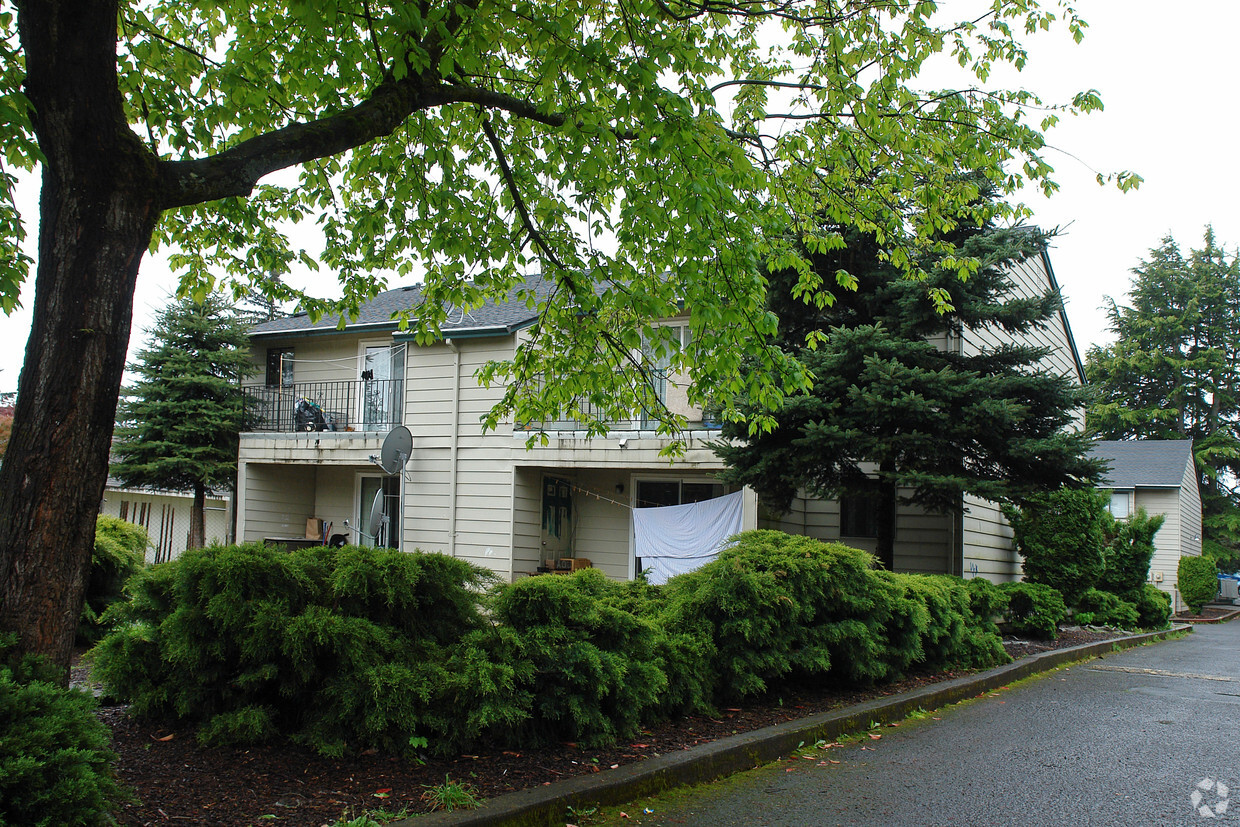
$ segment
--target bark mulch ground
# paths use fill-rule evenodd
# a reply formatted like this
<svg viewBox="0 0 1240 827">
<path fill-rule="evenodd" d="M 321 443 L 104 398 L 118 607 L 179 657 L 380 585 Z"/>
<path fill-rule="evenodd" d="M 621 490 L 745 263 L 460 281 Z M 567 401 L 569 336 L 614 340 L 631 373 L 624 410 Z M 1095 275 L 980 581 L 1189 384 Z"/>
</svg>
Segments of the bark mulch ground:
<svg viewBox="0 0 1240 827">
<path fill-rule="evenodd" d="M 1208 605 L 1203 607 L 1199 615 L 1187 612 L 1176 615 L 1172 618 L 1173 622 L 1202 623 L 1215 623 L 1225 621 L 1240 614 L 1240 608 L 1233 606 Z"/>
<path fill-rule="evenodd" d="M 488 751 L 446 759 L 430 759 L 420 764 L 377 754 L 363 754 L 329 760 L 300 747 L 280 743 L 243 748 L 200 747 L 190 729 L 132 717 L 124 706 L 101 707 L 99 717 L 112 729 L 120 778 L 139 798 L 118 814 L 121 825 L 176 825 L 320 827 L 369 812 L 411 815 L 431 810 L 426 794 L 446 780 L 468 783 L 481 799 L 690 748 L 719 738 L 898 693 L 968 673 L 947 671 L 914 675 L 899 682 L 863 690 L 841 691 L 801 686 L 784 688 L 764 698 L 721 711 L 721 718 L 692 717 L 652 727 L 631 741 L 604 749 L 584 749 L 570 742 L 546 749 Z M 1090 630 L 1062 631 L 1059 641 L 1004 641 L 1013 658 L 1119 635 Z M 88 683 L 85 667 L 76 667 L 73 681 Z"/>
</svg>

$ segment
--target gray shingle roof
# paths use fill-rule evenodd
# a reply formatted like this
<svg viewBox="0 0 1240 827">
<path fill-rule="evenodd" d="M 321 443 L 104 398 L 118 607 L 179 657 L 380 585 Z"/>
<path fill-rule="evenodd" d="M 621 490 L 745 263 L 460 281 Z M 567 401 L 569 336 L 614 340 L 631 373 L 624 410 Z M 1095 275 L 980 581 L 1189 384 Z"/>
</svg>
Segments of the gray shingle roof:
<svg viewBox="0 0 1240 827">
<path fill-rule="evenodd" d="M 532 275 L 510 290 L 507 301 L 498 303 L 488 300 L 482 307 L 466 312 L 454 309 L 442 327 L 443 334 L 474 335 L 500 335 L 510 333 L 533 322 L 537 317 L 537 310 L 529 308 L 518 295 L 522 290 L 531 289 L 540 300 L 550 292 L 553 284 L 539 275 Z M 360 307 L 358 318 L 346 322 L 345 331 L 363 328 L 374 330 L 397 330 L 393 315 L 416 306 L 422 299 L 421 286 L 408 286 L 385 291 Z M 305 312 L 256 325 L 250 332 L 251 337 L 268 337 L 315 332 L 330 332 L 336 329 L 339 316 L 326 316 L 313 323 Z"/>
<path fill-rule="evenodd" d="M 1178 488 L 1182 483 L 1186 467 L 1192 460 L 1192 440 L 1146 440 L 1096 441 L 1091 448 L 1091 456 L 1110 462 L 1110 470 L 1105 473 L 1103 487 L 1127 488 L 1148 487 Z"/>
</svg>

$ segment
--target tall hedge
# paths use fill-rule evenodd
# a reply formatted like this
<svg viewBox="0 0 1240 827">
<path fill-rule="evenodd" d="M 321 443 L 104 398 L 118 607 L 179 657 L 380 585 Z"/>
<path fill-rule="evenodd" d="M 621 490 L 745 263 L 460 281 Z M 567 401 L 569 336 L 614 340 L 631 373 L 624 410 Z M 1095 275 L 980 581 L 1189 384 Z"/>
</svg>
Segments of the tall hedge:
<svg viewBox="0 0 1240 827">
<path fill-rule="evenodd" d="M 424 744 L 445 754 L 474 745 L 522 747 L 566 739 L 596 746 L 634 736 L 643 724 L 669 715 L 714 711 L 719 703 L 756 696 L 791 678 L 851 686 L 888 680 L 910 670 L 954 665 L 984 667 L 1006 660 L 993 620 L 1003 605 L 998 589 L 958 578 L 880 573 L 867 552 L 776 532 L 749 532 L 711 564 L 661 585 L 610 582 L 599 570 L 535 577 L 489 588 L 482 571 L 441 555 L 354 548 L 278 551 L 255 545 L 197 551 L 141 572 L 130 584 L 131 601 L 116 613 L 123 622 L 98 646 L 96 673 L 140 714 L 179 718 L 197 724 L 202 738 L 214 742 L 244 742 L 289 735 L 329 754 L 368 745 L 399 754 Z"/>
<path fill-rule="evenodd" d="M 394 752 L 408 751 L 409 739 L 454 713 L 443 710 L 448 648 L 483 624 L 476 596 L 491 576 L 464 562 L 440 555 L 407 554 L 387 549 L 319 547 L 288 552 L 259 544 L 191 550 L 177 560 L 152 567 L 131 580 L 132 601 L 118 613 L 122 624 L 97 646 L 96 675 L 139 714 L 171 717 L 200 724 L 203 739 L 212 742 L 251 742 L 287 734 L 335 756 L 350 746 L 372 746 Z"/>
<path fill-rule="evenodd" d="M 1102 520 L 1105 509 L 1103 497 L 1093 488 L 1064 489 L 1034 495 L 1018 509 L 1006 505 L 1003 512 L 1013 527 L 1017 550 L 1023 555 L 1026 580 L 1056 589 L 1068 605 L 1074 605 L 1084 591 L 1096 585 L 1104 570 Z"/>
<path fill-rule="evenodd" d="M 1194 614 L 1199 614 L 1206 603 L 1210 602 L 1218 593 L 1217 569 L 1212 559 L 1203 555 L 1181 557 L 1178 566 L 1178 588 L 1182 597 Z"/>
<path fill-rule="evenodd" d="M 651 622 L 607 603 L 605 595 L 615 586 L 598 570 L 585 570 L 573 577 L 555 576 L 528 578 L 499 590 L 493 602 L 495 620 L 512 631 L 514 646 L 507 649 L 508 658 L 522 669 L 518 684 L 532 700 L 531 717 L 513 732 L 513 743 L 571 740 L 593 745 L 611 743 L 618 738 L 635 735 L 647 710 L 655 707 L 668 682 L 656 656 L 656 630 Z"/>
</svg>

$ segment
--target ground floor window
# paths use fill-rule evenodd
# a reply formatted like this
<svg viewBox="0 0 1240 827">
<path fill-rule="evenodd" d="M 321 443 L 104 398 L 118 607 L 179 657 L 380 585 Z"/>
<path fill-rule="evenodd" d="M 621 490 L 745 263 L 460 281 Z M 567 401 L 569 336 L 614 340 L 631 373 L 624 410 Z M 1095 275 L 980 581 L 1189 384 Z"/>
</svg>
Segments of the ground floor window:
<svg viewBox="0 0 1240 827">
<path fill-rule="evenodd" d="M 840 498 L 840 537 L 873 538 L 878 537 L 878 514 L 881 507 L 881 499 L 876 492 L 857 495 L 847 495 Z"/>
<path fill-rule="evenodd" d="M 723 483 L 700 479 L 660 479 L 640 480 L 636 482 L 635 507 L 641 508 L 673 506 L 699 502 L 722 496 L 725 493 Z"/>
</svg>

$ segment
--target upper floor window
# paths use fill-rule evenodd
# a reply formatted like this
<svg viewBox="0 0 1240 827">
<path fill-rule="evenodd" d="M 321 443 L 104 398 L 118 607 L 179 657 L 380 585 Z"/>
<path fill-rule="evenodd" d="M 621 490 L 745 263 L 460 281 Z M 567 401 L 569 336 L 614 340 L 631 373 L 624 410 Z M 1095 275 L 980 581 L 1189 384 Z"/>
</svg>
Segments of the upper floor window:
<svg viewBox="0 0 1240 827">
<path fill-rule="evenodd" d="M 292 348 L 268 348 L 267 353 L 265 385 L 270 388 L 291 388 L 294 383 L 294 361 Z"/>
<path fill-rule="evenodd" d="M 1111 492 L 1110 500 L 1108 508 L 1114 518 L 1118 520 L 1125 520 L 1130 518 L 1133 511 L 1133 498 L 1134 492 L 1130 490 L 1117 490 Z"/>
</svg>

